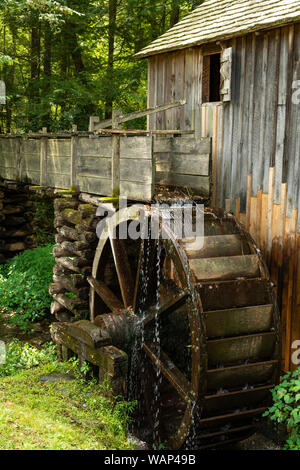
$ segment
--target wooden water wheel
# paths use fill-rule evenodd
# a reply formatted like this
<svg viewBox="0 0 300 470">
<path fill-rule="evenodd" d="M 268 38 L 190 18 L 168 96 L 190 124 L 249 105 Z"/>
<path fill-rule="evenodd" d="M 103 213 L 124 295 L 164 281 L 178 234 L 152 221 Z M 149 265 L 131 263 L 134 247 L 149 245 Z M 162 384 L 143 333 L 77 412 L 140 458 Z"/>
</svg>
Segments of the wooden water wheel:
<svg viewBox="0 0 300 470">
<path fill-rule="evenodd" d="M 278 381 L 280 366 L 280 333 L 279 316 L 270 279 L 261 255 L 254 242 L 232 215 L 206 209 L 204 219 L 204 236 L 193 239 L 177 239 L 165 218 L 150 210 L 147 220 L 156 221 L 161 239 L 125 239 L 127 230 L 134 228 L 138 233 L 140 212 L 134 207 L 119 212 L 107 221 L 97 249 L 91 279 L 91 320 L 97 325 L 108 330 L 114 346 L 124 350 L 134 357 L 131 368 L 135 368 L 136 384 L 140 405 L 139 427 L 151 429 L 151 434 L 157 442 L 166 443 L 168 448 L 177 449 L 191 445 L 195 448 L 211 448 L 245 439 L 256 430 L 259 419 L 270 402 L 270 390 Z"/>
</svg>

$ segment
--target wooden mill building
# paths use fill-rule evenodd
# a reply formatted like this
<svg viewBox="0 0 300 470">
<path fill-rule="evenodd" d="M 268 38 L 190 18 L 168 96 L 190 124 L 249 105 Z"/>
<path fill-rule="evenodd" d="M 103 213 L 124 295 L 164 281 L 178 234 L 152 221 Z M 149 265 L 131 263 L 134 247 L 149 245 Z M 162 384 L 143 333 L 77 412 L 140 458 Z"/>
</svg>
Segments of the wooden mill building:
<svg viewBox="0 0 300 470">
<path fill-rule="evenodd" d="M 139 53 L 137 58 L 149 58 L 149 108 L 180 100 L 187 100 L 184 107 L 168 110 L 149 117 L 148 123 L 149 129 L 173 129 L 194 130 L 197 137 L 212 137 L 211 186 L 212 204 L 232 211 L 249 229 L 268 262 L 277 288 L 282 315 L 284 369 L 289 369 L 299 365 L 299 359 L 300 321 L 300 46 L 300 0 L 205 0 L 203 4 L 171 29 Z M 157 169 L 163 171 L 166 162 L 157 161 Z"/>
</svg>

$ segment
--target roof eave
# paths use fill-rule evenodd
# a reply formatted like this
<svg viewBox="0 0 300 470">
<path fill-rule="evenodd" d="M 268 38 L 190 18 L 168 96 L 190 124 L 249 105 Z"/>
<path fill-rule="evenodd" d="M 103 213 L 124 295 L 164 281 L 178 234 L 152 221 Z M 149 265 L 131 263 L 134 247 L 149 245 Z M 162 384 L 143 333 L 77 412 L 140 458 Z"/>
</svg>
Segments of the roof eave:
<svg viewBox="0 0 300 470">
<path fill-rule="evenodd" d="M 224 40 L 228 40 L 232 39 L 256 32 L 261 31 L 265 31 L 282 27 L 295 23 L 300 22 L 300 13 L 299 16 L 290 18 L 291 19 L 278 20 L 278 22 L 274 22 L 264 24 L 256 25 L 252 27 L 249 27 L 235 33 L 231 33 L 223 35 L 217 35 L 208 39 L 204 39 L 199 41 L 192 41 L 188 44 L 179 45 L 173 46 L 169 46 L 163 47 L 157 50 L 151 50 L 147 51 L 147 48 L 142 49 L 141 51 L 134 55 L 134 58 L 139 59 L 143 59 L 152 57 L 158 55 L 179 50 L 188 49 L 193 47 L 197 47 L 217 41 Z"/>
</svg>

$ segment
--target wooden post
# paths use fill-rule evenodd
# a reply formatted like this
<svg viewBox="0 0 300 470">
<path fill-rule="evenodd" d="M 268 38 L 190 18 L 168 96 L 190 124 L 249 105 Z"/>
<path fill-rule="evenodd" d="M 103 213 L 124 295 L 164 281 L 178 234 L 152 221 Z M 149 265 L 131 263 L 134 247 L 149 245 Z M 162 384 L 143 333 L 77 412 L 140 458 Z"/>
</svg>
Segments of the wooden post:
<svg viewBox="0 0 300 470">
<path fill-rule="evenodd" d="M 48 142 L 48 137 L 42 137 L 41 142 L 41 146 L 40 167 L 40 185 L 43 186 L 47 186 L 47 172 Z M 45 126 L 42 130 L 42 134 L 47 134 L 47 129 Z"/>
<path fill-rule="evenodd" d="M 112 196 L 118 196 L 120 192 L 120 135 L 112 135 Z M 122 129 L 118 119 L 122 114 L 122 110 L 113 110 L 112 117 L 112 129 Z"/>
<path fill-rule="evenodd" d="M 17 142 L 18 142 L 17 151 L 17 169 L 16 167 L 17 172 L 17 176 L 20 181 L 22 181 L 22 143 L 22 137 L 18 137 Z"/>
<path fill-rule="evenodd" d="M 77 135 L 73 135 L 71 139 L 71 172 L 70 185 L 73 190 L 77 189 L 77 177 L 78 157 L 78 137 Z M 72 128 L 72 132 L 75 133 L 77 132 L 77 126 L 73 124 Z"/>
<path fill-rule="evenodd" d="M 200 140 L 202 136 L 202 110 L 200 105 L 197 105 L 194 111 L 193 112 L 193 129 L 195 132 L 195 138 L 196 140 Z"/>
<path fill-rule="evenodd" d="M 251 213 L 250 215 L 251 209 L 251 205 L 252 187 L 252 174 L 248 174 L 247 187 L 247 193 L 246 212 L 246 227 L 248 231 L 249 229 L 250 225 Z"/>
<path fill-rule="evenodd" d="M 212 141 L 212 162 L 211 166 L 212 170 L 212 184 L 213 188 L 212 193 L 212 203 L 213 207 L 216 207 L 217 195 L 217 143 L 218 121 L 218 106 L 214 106 L 213 111 L 213 120 Z M 239 218 L 239 216 L 240 210 L 239 213 L 235 215 Z"/>
<path fill-rule="evenodd" d="M 100 122 L 100 118 L 97 116 L 90 116 L 89 125 L 89 132 L 94 132 L 95 128 L 95 124 Z"/>
<path fill-rule="evenodd" d="M 274 196 L 275 180 L 275 167 L 271 167 L 269 171 L 269 181 L 268 204 L 268 221 L 267 240 L 266 251 L 267 255 L 266 258 L 268 266 L 270 266 L 271 261 L 272 243 L 272 235 L 273 213 Z"/>
</svg>

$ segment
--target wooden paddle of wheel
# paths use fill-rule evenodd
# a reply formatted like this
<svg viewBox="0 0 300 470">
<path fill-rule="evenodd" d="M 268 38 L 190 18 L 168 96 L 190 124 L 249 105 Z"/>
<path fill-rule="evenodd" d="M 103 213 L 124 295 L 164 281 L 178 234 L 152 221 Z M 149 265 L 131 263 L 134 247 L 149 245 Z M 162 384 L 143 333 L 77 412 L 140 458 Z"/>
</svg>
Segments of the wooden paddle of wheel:
<svg viewBox="0 0 300 470">
<path fill-rule="evenodd" d="M 143 392 L 141 398 L 145 421 L 158 442 L 166 443 L 170 449 L 182 448 L 193 430 L 193 445 L 199 448 L 207 448 L 241 440 L 256 430 L 256 419 L 268 405 L 270 388 L 278 381 L 280 361 L 279 317 L 266 267 L 252 240 L 234 218 L 219 211 L 205 212 L 204 237 L 178 240 L 166 222 L 153 208 L 147 215 L 159 230 L 159 240 L 140 239 L 137 234 L 140 224 L 140 210 L 134 206 L 118 212 L 107 221 L 96 252 L 92 276 L 89 280 L 91 287 L 90 303 L 91 321 L 108 331 L 114 345 L 130 354 L 132 345 L 142 350 L 139 380 Z M 126 239 L 128 231 L 137 235 Z M 137 335 L 140 342 L 134 342 Z"/>
</svg>

